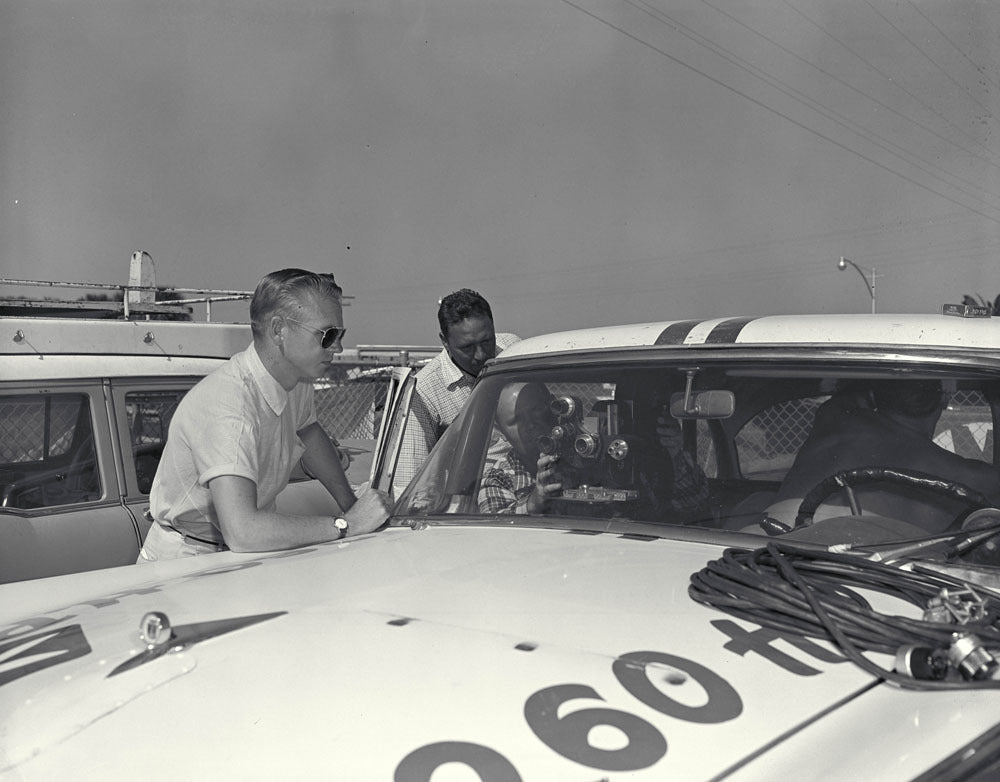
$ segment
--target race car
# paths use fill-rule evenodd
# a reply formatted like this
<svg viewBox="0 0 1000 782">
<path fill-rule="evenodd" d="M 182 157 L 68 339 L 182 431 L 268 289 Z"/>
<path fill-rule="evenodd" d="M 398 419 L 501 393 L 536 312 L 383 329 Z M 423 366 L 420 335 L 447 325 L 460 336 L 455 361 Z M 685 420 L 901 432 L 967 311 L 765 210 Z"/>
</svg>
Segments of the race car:
<svg viewBox="0 0 1000 782">
<path fill-rule="evenodd" d="M 305 778 L 421 780 L 987 780 L 1000 773 L 999 501 L 994 434 L 1000 396 L 1000 322 L 945 315 L 779 316 L 648 323 L 525 338 L 488 365 L 466 407 L 395 504 L 389 523 L 376 533 L 292 550 L 259 554 L 219 553 L 0 586 L 0 778 L 33 781 L 71 775 L 101 778 Z M 413 376 L 400 368 L 388 402 L 371 479 L 376 487 L 390 488 Z"/>
</svg>

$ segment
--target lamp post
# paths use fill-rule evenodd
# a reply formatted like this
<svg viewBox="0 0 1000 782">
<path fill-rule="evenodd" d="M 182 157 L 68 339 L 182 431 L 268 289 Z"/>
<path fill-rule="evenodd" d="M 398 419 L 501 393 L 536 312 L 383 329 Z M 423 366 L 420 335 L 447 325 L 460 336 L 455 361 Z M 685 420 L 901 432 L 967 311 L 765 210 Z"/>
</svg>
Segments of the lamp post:
<svg viewBox="0 0 1000 782">
<path fill-rule="evenodd" d="M 849 266 L 853 267 L 861 276 L 864 281 L 871 299 L 871 312 L 876 314 L 876 291 L 875 287 L 876 273 L 876 268 L 872 266 L 870 279 L 860 267 L 853 261 L 844 257 L 840 257 L 837 266 L 842 272 Z"/>
</svg>

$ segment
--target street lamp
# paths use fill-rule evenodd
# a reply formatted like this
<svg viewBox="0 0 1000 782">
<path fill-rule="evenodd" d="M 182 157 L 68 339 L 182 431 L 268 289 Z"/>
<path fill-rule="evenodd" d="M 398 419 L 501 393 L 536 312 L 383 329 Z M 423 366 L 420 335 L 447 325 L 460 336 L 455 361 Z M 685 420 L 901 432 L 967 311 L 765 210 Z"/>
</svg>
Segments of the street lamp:
<svg viewBox="0 0 1000 782">
<path fill-rule="evenodd" d="M 875 287 L 876 273 L 876 268 L 872 266 L 870 279 L 860 267 L 853 261 L 844 257 L 840 257 L 837 266 L 842 272 L 849 266 L 853 267 L 861 276 L 865 283 L 866 288 L 871 298 L 871 312 L 876 314 L 876 291 Z"/>
</svg>

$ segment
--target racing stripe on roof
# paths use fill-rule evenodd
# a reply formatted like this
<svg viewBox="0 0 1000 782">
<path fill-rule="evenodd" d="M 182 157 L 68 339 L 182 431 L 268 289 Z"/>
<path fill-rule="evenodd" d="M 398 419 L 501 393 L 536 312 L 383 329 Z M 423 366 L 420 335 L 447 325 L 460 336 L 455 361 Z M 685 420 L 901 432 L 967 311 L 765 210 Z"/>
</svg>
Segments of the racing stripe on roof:
<svg viewBox="0 0 1000 782">
<path fill-rule="evenodd" d="M 705 340 L 705 344 L 735 343 L 742 329 L 756 317 L 744 317 L 742 318 L 734 318 L 726 320 L 714 327 Z"/>
<path fill-rule="evenodd" d="M 701 322 L 700 320 L 687 320 L 673 323 L 666 327 L 657 338 L 654 343 L 656 345 L 668 345 L 683 344 L 686 338 L 693 328 Z"/>
</svg>

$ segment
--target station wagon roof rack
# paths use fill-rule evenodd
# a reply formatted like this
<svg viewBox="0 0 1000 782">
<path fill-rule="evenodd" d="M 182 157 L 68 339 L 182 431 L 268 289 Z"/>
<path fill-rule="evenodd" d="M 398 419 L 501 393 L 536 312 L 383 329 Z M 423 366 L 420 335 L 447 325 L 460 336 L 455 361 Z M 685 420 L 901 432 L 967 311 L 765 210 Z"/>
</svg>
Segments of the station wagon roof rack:
<svg viewBox="0 0 1000 782">
<path fill-rule="evenodd" d="M 54 298 L 0 297 L 0 313 L 8 315 L 118 318 L 126 320 L 137 319 L 164 319 L 191 320 L 192 304 L 204 303 L 206 307 L 206 320 L 211 322 L 211 305 L 216 302 L 247 300 L 252 296 L 252 291 L 203 289 L 156 286 L 152 257 L 146 251 L 134 251 L 131 257 L 128 285 L 81 282 L 33 280 L 0 278 L 0 284 L 18 287 L 45 287 L 55 289 L 81 289 L 113 291 L 118 295 L 108 300 L 73 298 L 68 293 Z"/>
</svg>

